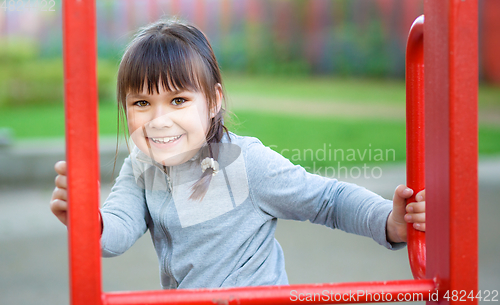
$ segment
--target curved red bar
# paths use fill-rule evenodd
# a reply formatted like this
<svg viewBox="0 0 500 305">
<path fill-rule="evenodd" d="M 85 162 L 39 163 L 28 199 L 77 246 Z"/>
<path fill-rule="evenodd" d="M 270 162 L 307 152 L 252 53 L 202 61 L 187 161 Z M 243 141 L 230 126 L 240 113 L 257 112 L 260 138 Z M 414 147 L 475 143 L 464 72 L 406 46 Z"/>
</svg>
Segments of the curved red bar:
<svg viewBox="0 0 500 305">
<path fill-rule="evenodd" d="M 415 194 L 425 188 L 425 140 L 424 117 L 425 104 L 424 101 L 424 55 L 423 42 L 424 16 L 420 16 L 415 21 L 411 27 L 407 43 L 406 59 L 406 156 L 407 186 L 414 190 L 414 194 L 406 203 L 415 202 Z M 412 273 L 415 279 L 425 279 L 426 255 L 425 233 L 414 229 L 412 224 L 408 224 L 408 255 Z"/>
<path fill-rule="evenodd" d="M 187 289 L 151 291 L 110 292 L 102 294 L 102 305 L 109 305 L 164 305 L 168 304 L 185 305 L 211 305 L 215 304 L 238 305 L 276 305 L 301 304 L 337 304 L 360 303 L 393 302 L 428 301 L 433 295 L 437 295 L 438 291 L 433 280 L 409 280 L 374 282 L 333 283 L 272 286 L 262 286 L 204 289 Z"/>
</svg>

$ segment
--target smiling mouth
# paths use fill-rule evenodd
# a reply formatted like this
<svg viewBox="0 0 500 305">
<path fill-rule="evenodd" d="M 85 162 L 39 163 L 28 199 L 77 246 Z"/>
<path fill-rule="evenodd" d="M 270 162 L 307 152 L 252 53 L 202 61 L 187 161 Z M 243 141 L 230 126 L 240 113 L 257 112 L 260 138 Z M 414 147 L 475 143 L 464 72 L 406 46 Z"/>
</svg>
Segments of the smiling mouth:
<svg viewBox="0 0 500 305">
<path fill-rule="evenodd" d="M 157 138 L 149 137 L 149 139 L 150 139 L 155 143 L 162 144 L 166 144 L 175 141 L 181 137 L 183 135 L 178 135 L 180 136 L 172 137 L 165 137 Z"/>
</svg>

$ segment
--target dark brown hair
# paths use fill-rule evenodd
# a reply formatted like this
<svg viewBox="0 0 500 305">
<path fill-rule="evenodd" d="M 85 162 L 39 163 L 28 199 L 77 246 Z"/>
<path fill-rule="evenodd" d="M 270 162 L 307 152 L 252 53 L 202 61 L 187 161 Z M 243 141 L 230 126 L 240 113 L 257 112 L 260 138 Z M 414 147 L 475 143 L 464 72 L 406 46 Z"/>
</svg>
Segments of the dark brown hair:
<svg viewBox="0 0 500 305">
<path fill-rule="evenodd" d="M 138 93 L 143 91 L 145 83 L 149 94 L 158 93 L 160 84 L 166 91 L 185 90 L 200 92 L 205 95 L 210 111 L 216 110 L 217 102 L 217 83 L 223 88 L 221 74 L 217 61 L 211 46 L 206 36 L 194 26 L 175 20 L 161 20 L 140 29 L 126 49 L 121 61 L 118 72 L 117 91 L 119 114 L 126 117 L 126 94 L 131 93 Z M 212 145 L 221 142 L 224 132 L 228 133 L 228 129 L 224 126 L 225 100 L 223 97 L 221 109 L 211 120 L 209 129 L 206 136 L 207 145 L 201 155 L 207 155 L 217 160 L 219 145 Z M 207 191 L 212 177 L 213 169 L 209 168 L 204 172 L 202 176 L 192 187 L 193 192 L 189 199 L 202 200 Z"/>
</svg>

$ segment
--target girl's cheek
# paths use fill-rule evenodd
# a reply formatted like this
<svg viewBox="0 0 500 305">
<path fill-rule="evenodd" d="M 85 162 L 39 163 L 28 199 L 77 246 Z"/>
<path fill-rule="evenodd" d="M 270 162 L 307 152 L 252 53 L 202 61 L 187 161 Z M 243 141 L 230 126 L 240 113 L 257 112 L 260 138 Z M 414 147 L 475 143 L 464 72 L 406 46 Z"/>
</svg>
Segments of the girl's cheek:
<svg viewBox="0 0 500 305">
<path fill-rule="evenodd" d="M 200 107 L 197 105 L 195 105 L 192 113 L 191 117 L 196 118 L 196 123 L 192 125 L 196 125 L 196 128 L 204 131 L 207 132 L 210 126 L 210 124 L 211 120 L 209 116 L 208 107 Z"/>
<path fill-rule="evenodd" d="M 149 155 L 149 151 L 147 141 L 144 135 L 143 129 L 141 128 L 137 128 L 134 130 L 129 129 L 130 131 L 130 138 L 131 140 L 134 144 L 136 146 L 142 151 L 146 154 Z"/>
<path fill-rule="evenodd" d="M 134 127 L 133 129 L 134 124 L 133 124 L 135 120 L 134 121 L 134 116 L 132 112 L 132 111 L 129 110 L 131 109 L 127 109 L 126 116 L 127 123 L 129 131 L 131 134 L 134 130 Z"/>
<path fill-rule="evenodd" d="M 130 134 L 131 133 L 135 133 L 138 129 L 142 129 L 142 126 L 145 124 L 141 122 L 141 118 L 132 111 L 128 111 L 127 114 L 127 121 Z"/>
<path fill-rule="evenodd" d="M 133 121 L 129 120 L 128 123 L 128 129 L 131 134 L 134 133 L 136 133 L 138 129 L 138 126 L 136 126 L 135 121 Z"/>
</svg>

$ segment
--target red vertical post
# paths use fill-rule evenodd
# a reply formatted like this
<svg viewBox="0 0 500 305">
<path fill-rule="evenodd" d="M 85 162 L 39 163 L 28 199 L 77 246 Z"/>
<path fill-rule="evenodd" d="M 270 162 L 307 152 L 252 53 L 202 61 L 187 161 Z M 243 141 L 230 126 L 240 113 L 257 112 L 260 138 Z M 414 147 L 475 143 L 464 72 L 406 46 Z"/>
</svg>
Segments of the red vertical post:
<svg viewBox="0 0 500 305">
<path fill-rule="evenodd" d="M 477 107 L 478 67 L 477 0 L 454 0 L 440 1 L 426 0 L 424 8 L 425 15 L 424 36 L 426 118 L 425 122 L 426 130 L 426 177 L 427 255 L 426 278 L 437 278 L 440 292 L 448 291 L 448 299 L 443 299 L 438 303 L 443 304 L 452 303 L 463 304 L 463 300 L 476 305 L 478 299 L 470 298 L 457 299 L 456 295 L 465 292 L 475 297 L 478 287 L 478 262 L 477 221 L 478 207 L 477 152 L 478 146 Z"/>
<path fill-rule="evenodd" d="M 102 304 L 101 297 L 101 289 L 100 231 L 98 211 L 99 203 L 99 194 L 98 183 L 99 175 L 97 133 L 97 97 L 96 64 L 96 29 L 95 2 L 91 0 L 64 0 L 63 5 L 63 37 L 66 131 L 66 157 L 68 164 L 68 190 L 69 216 L 68 225 L 69 235 L 70 299 L 72 305 Z"/>
<path fill-rule="evenodd" d="M 424 34 L 424 17 L 420 16 L 415 21 L 411 27 L 407 42 L 406 57 L 406 160 L 407 186 L 414 190 L 413 196 L 407 200 L 408 203 L 415 202 L 415 197 L 417 193 L 425 188 L 425 123 L 424 58 L 424 50 L 423 46 Z M 415 279 L 425 279 L 426 254 L 425 233 L 414 229 L 412 224 L 408 224 L 408 254 L 410 266 Z"/>
</svg>

